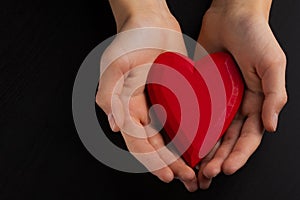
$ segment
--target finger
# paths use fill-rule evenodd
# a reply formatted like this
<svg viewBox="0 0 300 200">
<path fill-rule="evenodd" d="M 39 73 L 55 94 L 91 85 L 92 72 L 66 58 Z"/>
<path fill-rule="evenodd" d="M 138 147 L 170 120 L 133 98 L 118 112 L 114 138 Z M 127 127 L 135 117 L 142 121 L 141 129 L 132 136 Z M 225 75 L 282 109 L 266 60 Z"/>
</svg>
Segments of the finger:
<svg viewBox="0 0 300 200">
<path fill-rule="evenodd" d="M 172 181 L 174 177 L 174 175 L 172 171 L 165 163 L 153 147 L 146 138 L 137 138 L 130 135 L 121 131 L 122 134 L 128 149 L 133 155 L 138 160 L 154 175 L 164 182 L 168 183 Z M 141 134 L 145 134 L 147 133 L 143 133 Z"/>
<path fill-rule="evenodd" d="M 226 158 L 228 157 L 232 150 L 240 134 L 241 128 L 243 124 L 244 120 L 243 121 L 243 116 L 238 114 L 236 118 L 232 122 L 222 139 L 221 145 L 220 146 L 217 150 L 212 160 L 211 159 L 203 169 L 203 174 L 208 178 L 213 178 L 218 175 L 221 171 L 222 169 L 222 165 Z"/>
<path fill-rule="evenodd" d="M 212 178 L 206 176 L 203 172 L 203 171 L 207 165 L 214 156 L 216 152 L 220 145 L 220 141 L 218 141 L 218 142 L 210 152 L 201 162 L 199 167 L 198 176 L 198 183 L 200 188 L 203 189 L 208 189 L 212 181 Z"/>
<path fill-rule="evenodd" d="M 232 152 L 224 162 L 222 166 L 222 170 L 225 174 L 229 175 L 234 173 L 244 165 L 257 148 L 259 145 L 262 139 L 264 129 L 261 120 L 260 115 L 261 114 L 257 113 L 248 117 L 244 123 L 240 136 L 233 149 Z"/>
<path fill-rule="evenodd" d="M 199 169 L 198 176 L 198 180 L 199 188 L 203 190 L 204 190 L 208 189 L 212 181 L 212 178 L 207 178 L 202 172 L 206 164 L 207 163 L 201 163 Z"/>
<path fill-rule="evenodd" d="M 278 116 L 280 112 L 286 103 L 287 101 L 287 95 L 285 85 L 285 75 L 286 61 L 285 56 L 282 52 L 278 58 L 274 59 L 266 69 L 261 75 L 262 82 L 262 86 L 265 97 L 262 110 L 262 118 L 264 126 L 268 131 L 272 132 L 276 130 L 278 121 Z M 268 64 L 270 63 L 265 63 Z"/>
<path fill-rule="evenodd" d="M 188 166 L 180 157 L 178 160 L 170 165 L 170 167 L 177 178 L 184 184 L 188 191 L 193 192 L 197 191 L 198 189 L 198 184 L 196 175 L 193 169 Z"/>
<path fill-rule="evenodd" d="M 159 155 L 164 162 L 169 165 L 169 167 L 172 171 L 175 177 L 176 177 L 183 182 L 188 191 L 193 192 L 197 190 L 198 188 L 197 180 L 196 175 L 193 169 L 191 168 L 178 156 L 167 148 L 166 147 L 162 137 L 161 134 L 157 133 L 158 134 L 154 134 L 152 133 L 156 130 L 150 130 L 151 128 L 149 127 L 146 129 L 149 135 L 151 135 L 152 136 L 147 139 L 150 143 L 159 154 Z"/>
</svg>

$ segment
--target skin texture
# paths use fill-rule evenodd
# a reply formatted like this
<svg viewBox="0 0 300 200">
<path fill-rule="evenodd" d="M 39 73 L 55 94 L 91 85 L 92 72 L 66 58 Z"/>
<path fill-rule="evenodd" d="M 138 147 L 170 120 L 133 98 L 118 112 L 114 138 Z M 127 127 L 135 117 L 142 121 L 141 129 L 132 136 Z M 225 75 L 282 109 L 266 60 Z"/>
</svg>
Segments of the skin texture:
<svg viewBox="0 0 300 200">
<path fill-rule="evenodd" d="M 142 128 L 128 128 L 132 120 L 141 127 L 149 123 L 148 110 L 144 88 L 139 88 L 130 99 L 129 104 L 129 113 L 124 113 L 120 112 L 126 107 L 126 101 L 132 88 L 140 81 L 139 78 L 144 76 L 145 72 L 134 71 L 141 66 L 146 65 L 153 62 L 162 51 L 158 49 L 144 49 L 128 53 L 111 63 L 103 73 L 99 83 L 99 89 L 96 96 L 96 103 L 107 113 L 112 130 L 116 132 L 121 131 L 123 137 L 129 150 L 153 174 L 161 180 L 165 182 L 169 182 L 176 178 L 182 181 L 186 188 L 191 192 L 198 189 L 198 185 L 196 175 L 193 169 L 186 165 L 182 159 L 177 159 L 173 153 L 167 150 L 161 151 L 157 151 L 165 146 L 162 136 L 158 133 L 151 136 L 147 137 L 149 131 Z M 163 1 L 138 1 L 121 1 L 111 1 L 111 3 L 117 23 L 117 29 L 119 33 L 137 28 L 149 27 L 166 28 L 177 32 L 181 32 L 180 27 L 177 21 L 171 14 Z M 173 35 L 166 32 L 160 35 L 159 38 L 154 38 L 155 41 L 159 40 L 163 43 L 161 47 L 165 49 L 178 49 L 178 52 L 186 54 L 184 43 L 182 37 L 178 39 L 175 37 L 175 42 L 170 41 L 166 42 Z M 109 60 L 111 55 L 119 48 L 118 44 L 112 44 L 104 54 L 102 59 Z M 166 166 L 158 170 L 152 170 L 152 164 L 149 160 Z M 124 19 L 123 12 L 118 11 L 124 2 L 124 6 L 122 10 L 127 10 L 130 14 Z M 136 155 L 135 153 L 148 153 L 155 152 L 151 157 L 145 157 Z M 130 70 L 132 70 L 121 82 L 117 81 Z M 151 40 L 150 36 L 146 36 L 141 40 Z M 125 42 L 127 36 L 124 40 L 121 38 L 119 43 Z M 169 44 L 176 44 L 176 47 L 169 47 Z M 175 160 L 168 165 L 168 160 Z M 118 111 L 112 114 L 113 109 Z M 140 36 L 134 35 L 133 39 Z M 114 90 L 114 88 L 121 88 L 118 90 Z M 121 12 L 122 16 L 117 15 Z"/>
<path fill-rule="evenodd" d="M 140 80 L 141 75 L 137 68 L 150 63 L 163 51 L 156 49 L 145 49 L 127 53 L 108 65 L 101 75 L 98 91 L 96 97 L 96 103 L 106 112 L 112 130 L 116 132 L 120 131 L 130 152 L 153 174 L 166 183 L 176 178 L 182 181 L 188 191 L 193 192 L 199 188 L 204 189 L 208 188 L 213 177 L 222 172 L 226 174 L 233 174 L 244 165 L 259 145 L 265 129 L 271 132 L 276 130 L 278 115 L 287 100 L 285 85 L 285 71 L 286 61 L 284 53 L 275 38 L 268 24 L 268 19 L 271 1 L 250 0 L 215 0 L 205 15 L 198 41 L 208 52 L 229 51 L 234 57 L 240 67 L 246 83 L 246 89 L 244 99 L 239 112 L 224 136 L 200 164 L 197 177 L 194 171 L 172 152 L 168 150 L 157 151 L 165 146 L 161 134 L 149 134 L 152 130 L 142 128 L 128 128 L 133 120 L 139 127 L 143 127 L 150 122 L 147 103 L 143 87 L 138 88 L 131 97 L 130 92 Z M 150 27 L 164 28 L 181 32 L 179 25 L 168 9 L 166 2 L 162 0 L 111 0 L 110 2 L 116 21 L 118 33 L 137 28 Z M 168 49 L 175 49 L 184 54 L 185 50 L 182 38 L 175 38 L 176 42 L 168 41 L 173 37 L 166 33 L 162 33 L 158 39 L 162 41 L 161 47 Z M 130 39 L 116 38 L 116 42 L 109 46 L 101 60 L 108 60 L 112 59 L 113 52 L 121 48 L 117 45 Z M 165 165 L 160 170 L 153 170 L 149 160 Z M 147 158 L 139 156 L 135 153 L 148 153 L 154 152 L 153 156 Z M 125 113 L 126 100 L 129 100 L 129 111 Z M 145 40 L 152 39 L 146 36 Z M 176 45 L 170 48 L 170 44 Z"/>
<path fill-rule="evenodd" d="M 271 1 L 266 1 L 253 5 L 249 3 L 241 1 L 233 6 L 224 5 L 223 2 L 215 1 L 204 17 L 200 35 L 198 41 L 209 53 L 220 51 L 229 51 L 234 57 L 240 68 L 246 83 L 246 88 L 241 108 L 235 119 L 224 136 L 219 147 L 213 152 L 201 163 L 198 177 L 200 188 L 204 189 L 208 188 L 213 177 L 222 172 L 226 174 L 233 174 L 244 165 L 260 144 L 265 129 L 270 132 L 275 132 L 279 113 L 287 101 L 287 95 L 285 85 L 285 77 L 286 59 L 283 51 L 274 36 L 268 24 L 268 18 L 270 9 Z"/>
</svg>

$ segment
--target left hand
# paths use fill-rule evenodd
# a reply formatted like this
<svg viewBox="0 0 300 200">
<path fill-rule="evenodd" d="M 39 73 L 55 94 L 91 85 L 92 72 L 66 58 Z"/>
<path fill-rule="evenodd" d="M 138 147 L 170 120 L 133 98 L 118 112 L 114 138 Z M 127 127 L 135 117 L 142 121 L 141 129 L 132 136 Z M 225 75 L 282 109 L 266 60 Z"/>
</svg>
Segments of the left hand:
<svg viewBox="0 0 300 200">
<path fill-rule="evenodd" d="M 287 101 L 287 95 L 285 85 L 285 80 L 286 58 L 284 53 L 273 34 L 268 22 L 271 1 L 225 0 L 214 0 L 211 7 L 204 16 L 201 30 L 198 41 L 209 53 L 221 51 L 227 51 L 231 53 L 235 59 L 243 75 L 246 84 L 244 98 L 238 113 L 220 142 L 200 164 L 198 179 L 200 188 L 204 189 L 208 188 L 213 178 L 222 171 L 226 174 L 233 174 L 244 165 L 260 144 L 265 130 L 272 132 L 276 130 L 279 113 Z M 234 5 L 227 2 L 234 2 Z"/>
</svg>

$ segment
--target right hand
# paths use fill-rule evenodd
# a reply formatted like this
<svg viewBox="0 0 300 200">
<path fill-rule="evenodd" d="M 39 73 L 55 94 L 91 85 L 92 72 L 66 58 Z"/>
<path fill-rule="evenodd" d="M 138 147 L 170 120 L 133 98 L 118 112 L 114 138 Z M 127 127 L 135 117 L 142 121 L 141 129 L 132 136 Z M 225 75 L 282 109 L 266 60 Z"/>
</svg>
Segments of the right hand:
<svg viewBox="0 0 300 200">
<path fill-rule="evenodd" d="M 181 180 L 187 189 L 192 192 L 198 189 L 196 174 L 182 159 L 166 148 L 161 134 L 156 131 L 148 125 L 150 121 L 149 116 L 149 108 L 147 104 L 144 88 L 140 83 L 146 83 L 147 71 L 144 66 L 150 66 L 158 55 L 164 50 L 176 51 L 186 55 L 186 51 L 179 24 L 173 16 L 168 12 L 165 14 L 159 9 L 157 12 L 150 9 L 141 13 L 136 13 L 118 23 L 118 33 L 125 33 L 126 36 L 118 35 L 104 53 L 101 60 L 101 75 L 98 90 L 96 96 L 96 102 L 104 111 L 107 115 L 111 129 L 115 132 L 120 131 L 124 139 L 128 149 L 149 171 L 163 181 L 168 183 L 176 177 Z M 151 45 L 154 43 L 154 48 L 146 48 L 133 51 L 130 46 L 142 47 L 140 43 L 145 41 Z M 152 33 L 147 30 L 143 32 L 141 28 L 152 27 L 160 28 Z"/>
</svg>

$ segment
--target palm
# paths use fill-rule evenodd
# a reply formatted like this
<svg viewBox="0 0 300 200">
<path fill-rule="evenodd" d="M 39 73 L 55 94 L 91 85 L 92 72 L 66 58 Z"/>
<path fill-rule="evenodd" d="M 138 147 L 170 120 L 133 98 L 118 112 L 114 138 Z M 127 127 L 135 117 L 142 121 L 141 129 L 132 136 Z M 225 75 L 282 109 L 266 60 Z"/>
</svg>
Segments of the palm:
<svg viewBox="0 0 300 200">
<path fill-rule="evenodd" d="M 222 144 L 216 150 L 212 151 L 200 166 L 199 178 L 204 188 L 208 187 L 212 177 L 216 176 L 222 170 L 227 174 L 231 174 L 243 166 L 251 155 L 256 149 L 261 141 L 264 128 L 274 132 L 274 122 L 270 116 L 274 109 L 274 103 L 270 96 L 278 94 L 274 91 L 274 87 L 281 92 L 285 90 L 284 86 L 280 85 L 284 80 L 284 75 L 285 59 L 284 54 L 274 36 L 266 20 L 261 17 L 243 16 L 234 16 L 226 18 L 213 10 L 209 10 L 204 17 L 201 32 L 198 41 L 208 52 L 229 51 L 234 57 L 241 70 L 246 84 L 246 88 L 242 104 L 239 112 L 224 136 L 222 140 Z M 270 86 L 271 78 L 275 79 L 274 85 Z M 283 73 L 278 73 L 278 67 L 282 67 L 281 72 Z M 274 69 L 277 70 L 274 76 Z M 279 114 L 279 109 L 275 111 Z"/>
<path fill-rule="evenodd" d="M 148 71 L 150 66 L 158 55 L 164 50 L 175 51 L 185 55 L 186 51 L 180 28 L 175 18 L 171 17 L 167 21 L 156 20 L 158 16 L 151 16 L 147 15 L 130 18 L 119 30 L 120 33 L 104 53 L 102 60 L 102 67 L 104 66 L 99 84 L 99 89 L 96 98 L 98 104 L 108 115 L 112 113 L 117 126 L 114 126 L 113 130 L 118 131 L 120 130 L 130 152 L 152 173 L 163 181 L 168 182 L 177 177 L 182 181 L 188 190 L 193 191 L 197 190 L 197 180 L 194 171 L 189 167 L 179 158 L 166 148 L 162 136 L 150 126 L 147 126 L 150 121 L 149 118 L 148 107 L 144 90 Z"/>
</svg>

